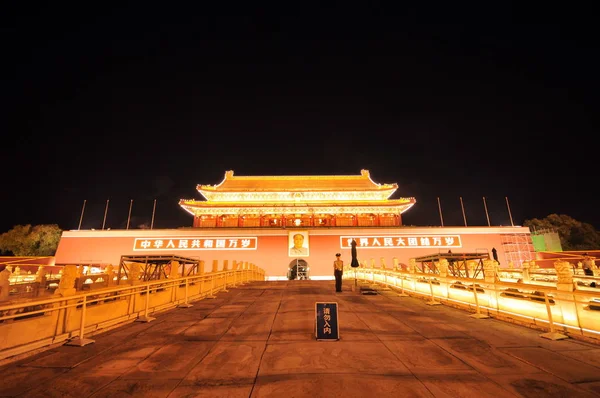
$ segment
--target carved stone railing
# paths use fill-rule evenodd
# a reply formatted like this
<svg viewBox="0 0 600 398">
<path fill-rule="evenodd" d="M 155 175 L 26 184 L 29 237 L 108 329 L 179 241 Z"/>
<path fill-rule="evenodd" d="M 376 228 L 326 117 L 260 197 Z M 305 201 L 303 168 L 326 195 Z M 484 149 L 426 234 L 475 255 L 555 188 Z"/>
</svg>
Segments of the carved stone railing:
<svg viewBox="0 0 600 398">
<path fill-rule="evenodd" d="M 264 270 L 252 264 L 245 263 L 243 267 L 233 270 L 216 271 L 197 275 L 146 282 L 141 282 L 123 286 L 113 287 L 65 296 L 56 293 L 52 298 L 32 300 L 22 299 L 13 300 L 0 305 L 0 345 L 0 362 L 14 359 L 33 350 L 50 347 L 60 344 L 83 346 L 93 342 L 89 337 L 128 322 L 148 322 L 153 320 L 152 314 L 176 307 L 189 307 L 193 301 L 208 298 L 214 298 L 217 292 L 224 291 L 228 288 L 265 278 Z"/>
<path fill-rule="evenodd" d="M 557 265 L 556 282 L 550 283 L 531 281 L 527 283 L 498 281 L 491 272 L 484 279 L 460 278 L 439 274 L 415 272 L 414 268 L 407 271 L 395 269 L 386 269 L 363 266 L 356 268 L 348 268 L 343 277 L 369 283 L 373 286 L 384 285 L 392 288 L 402 295 L 417 296 L 426 299 L 429 305 L 444 304 L 462 308 L 475 313 L 471 316 L 482 318 L 494 317 L 532 326 L 548 331 L 540 336 L 555 340 L 564 338 L 581 336 L 600 340 L 600 289 L 578 285 L 567 265 L 562 264 L 562 269 Z"/>
</svg>

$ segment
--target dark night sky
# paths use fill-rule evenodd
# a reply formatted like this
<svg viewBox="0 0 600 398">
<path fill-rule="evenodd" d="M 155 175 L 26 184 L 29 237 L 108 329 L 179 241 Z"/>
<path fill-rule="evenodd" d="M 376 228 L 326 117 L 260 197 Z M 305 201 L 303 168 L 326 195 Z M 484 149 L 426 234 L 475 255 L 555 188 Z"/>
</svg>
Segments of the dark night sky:
<svg viewBox="0 0 600 398">
<path fill-rule="evenodd" d="M 596 26 L 592 10 L 581 6 L 512 6 L 507 2 L 465 7 L 428 5 L 387 8 L 379 6 L 311 8 L 299 2 L 286 8 L 250 9 L 226 3 L 224 9 L 137 5 L 95 9 L 60 6 L 4 5 L 0 22 L 2 37 L 2 201 L 0 233 L 17 224 L 57 223 L 63 229 L 77 228 L 84 198 L 87 202 L 82 228 L 101 228 L 107 198 L 110 202 L 106 227 L 117 228 L 125 226 L 130 199 L 134 199 L 132 227 L 151 222 L 153 200 L 157 200 L 155 228 L 191 226 L 192 217 L 177 206 L 179 198 L 200 198 L 195 185 L 220 183 L 227 169 L 239 175 L 301 175 L 356 174 L 367 168 L 375 182 L 400 184 L 396 196 L 415 196 L 418 204 L 403 216 L 406 225 L 440 225 L 436 197 L 441 197 L 445 225 L 463 225 L 459 199 L 462 195 L 469 225 L 487 225 L 482 198 L 486 197 L 492 225 L 510 224 L 505 200 L 507 196 L 515 224 L 554 213 L 566 214 L 600 228 L 600 217 L 593 192 L 596 185 L 599 71 Z"/>
</svg>

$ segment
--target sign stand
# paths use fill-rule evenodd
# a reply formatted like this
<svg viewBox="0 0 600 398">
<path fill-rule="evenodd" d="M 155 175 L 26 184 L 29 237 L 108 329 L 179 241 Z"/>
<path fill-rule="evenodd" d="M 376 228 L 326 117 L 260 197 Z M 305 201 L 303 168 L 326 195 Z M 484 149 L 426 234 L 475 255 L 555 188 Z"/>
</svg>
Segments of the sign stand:
<svg viewBox="0 0 600 398">
<path fill-rule="evenodd" d="M 315 311 L 316 322 L 315 325 L 315 330 L 316 340 L 325 341 L 336 341 L 340 339 L 339 334 L 338 311 L 338 302 L 316 302 Z"/>
</svg>

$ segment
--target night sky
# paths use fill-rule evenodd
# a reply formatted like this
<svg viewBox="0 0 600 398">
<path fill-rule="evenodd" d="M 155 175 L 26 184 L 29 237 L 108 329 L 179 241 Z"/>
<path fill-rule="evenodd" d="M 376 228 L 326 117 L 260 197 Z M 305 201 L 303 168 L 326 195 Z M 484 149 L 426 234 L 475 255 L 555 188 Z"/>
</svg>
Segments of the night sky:
<svg viewBox="0 0 600 398">
<path fill-rule="evenodd" d="M 2 37 L 2 175 L 0 233 L 17 224 L 57 224 L 63 229 L 77 229 L 83 201 L 87 201 L 82 227 L 101 229 L 106 203 L 110 199 L 105 228 L 124 228 L 130 203 L 133 199 L 131 227 L 149 226 L 156 198 L 155 228 L 191 227 L 193 218 L 177 205 L 180 198 L 202 199 L 195 185 L 220 183 L 228 169 L 239 175 L 355 175 L 368 168 L 375 183 L 399 183 L 395 197 L 415 196 L 417 204 L 403 216 L 405 225 L 440 225 L 437 198 L 441 201 L 445 225 L 464 225 L 459 198 L 463 198 L 468 225 L 487 225 L 482 197 L 486 196 L 491 225 L 511 225 L 504 197 L 508 197 L 514 224 L 555 213 L 565 214 L 600 228 L 600 213 L 596 208 L 599 70 L 597 36 L 593 10 L 580 6 L 511 6 L 509 2 L 463 7 L 431 3 L 390 8 L 376 6 L 315 8 L 304 3 L 285 3 L 285 8 L 252 8 L 223 1 L 223 8 L 189 8 L 141 3 L 114 8 L 66 7 L 54 2 L 47 5 L 3 5 L 0 22 Z"/>
</svg>

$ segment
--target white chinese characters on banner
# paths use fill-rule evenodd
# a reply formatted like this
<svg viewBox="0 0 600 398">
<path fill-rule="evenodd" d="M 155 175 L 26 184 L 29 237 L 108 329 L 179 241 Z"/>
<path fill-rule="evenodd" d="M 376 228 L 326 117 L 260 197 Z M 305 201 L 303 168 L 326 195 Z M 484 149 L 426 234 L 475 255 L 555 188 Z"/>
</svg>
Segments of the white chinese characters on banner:
<svg viewBox="0 0 600 398">
<path fill-rule="evenodd" d="M 460 235 L 395 235 L 393 236 L 341 236 L 340 239 L 341 248 L 351 248 L 351 243 L 354 238 L 358 248 L 458 248 L 462 247 Z"/>
<path fill-rule="evenodd" d="M 133 251 L 182 250 L 257 250 L 257 237 L 186 237 L 184 238 L 135 238 Z"/>
</svg>

